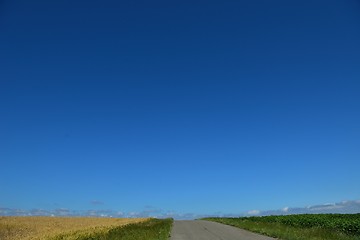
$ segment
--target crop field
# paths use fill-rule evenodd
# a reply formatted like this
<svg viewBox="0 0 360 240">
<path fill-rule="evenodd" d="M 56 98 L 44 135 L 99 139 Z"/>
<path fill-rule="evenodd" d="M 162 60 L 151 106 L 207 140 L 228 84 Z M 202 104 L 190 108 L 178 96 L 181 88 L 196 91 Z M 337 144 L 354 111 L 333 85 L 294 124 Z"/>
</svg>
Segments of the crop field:
<svg viewBox="0 0 360 240">
<path fill-rule="evenodd" d="M 0 217 L 0 240 L 17 240 L 22 239 L 27 240 L 31 239 L 35 240 L 44 239 L 80 239 L 74 236 L 90 236 L 94 234 L 105 234 L 112 229 L 122 227 L 129 224 L 134 224 L 149 221 L 149 219 L 131 219 L 109 218 L 72 217 Z"/>
<path fill-rule="evenodd" d="M 214 221 L 260 233 L 269 236 L 286 240 L 360 240 L 360 214 L 302 214 L 298 215 L 273 216 L 253 217 L 229 218 L 206 218 L 205 220 Z"/>
<path fill-rule="evenodd" d="M 132 240 L 168 240 L 170 235 L 171 228 L 173 223 L 173 219 L 151 219 L 139 223 L 129 224 L 123 227 L 117 227 L 113 228 L 106 232 L 99 232 L 91 234 L 74 234 L 70 235 L 58 236 L 52 240 L 70 240 L 74 239 L 79 240 Z"/>
</svg>

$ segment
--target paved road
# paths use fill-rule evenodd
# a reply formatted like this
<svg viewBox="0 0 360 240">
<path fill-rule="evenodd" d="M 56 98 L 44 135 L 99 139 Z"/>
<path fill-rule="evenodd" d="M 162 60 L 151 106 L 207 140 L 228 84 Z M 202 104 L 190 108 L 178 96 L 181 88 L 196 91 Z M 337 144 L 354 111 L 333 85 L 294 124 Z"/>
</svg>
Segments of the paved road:
<svg viewBox="0 0 360 240">
<path fill-rule="evenodd" d="M 272 238 L 260 235 L 244 230 L 230 226 L 214 222 L 199 220 L 193 221 L 174 221 L 174 223 L 171 234 L 171 240 L 272 240 L 275 238 Z"/>
</svg>

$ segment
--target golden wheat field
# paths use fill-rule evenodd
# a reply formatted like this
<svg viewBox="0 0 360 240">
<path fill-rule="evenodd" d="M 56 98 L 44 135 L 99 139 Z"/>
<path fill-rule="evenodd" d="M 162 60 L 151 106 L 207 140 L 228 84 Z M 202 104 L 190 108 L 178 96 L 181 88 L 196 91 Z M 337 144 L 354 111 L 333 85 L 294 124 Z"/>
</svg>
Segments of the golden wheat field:
<svg viewBox="0 0 360 240">
<path fill-rule="evenodd" d="M 127 224 L 141 222 L 148 219 L 142 218 L 133 219 L 125 218 L 105 218 L 83 217 L 0 217 L 0 240 L 18 240 L 22 239 L 27 240 L 53 239 L 60 235 L 65 235 L 70 236 L 66 239 L 71 239 L 71 235 L 80 235 L 106 231 L 118 226 L 123 226 Z"/>
</svg>

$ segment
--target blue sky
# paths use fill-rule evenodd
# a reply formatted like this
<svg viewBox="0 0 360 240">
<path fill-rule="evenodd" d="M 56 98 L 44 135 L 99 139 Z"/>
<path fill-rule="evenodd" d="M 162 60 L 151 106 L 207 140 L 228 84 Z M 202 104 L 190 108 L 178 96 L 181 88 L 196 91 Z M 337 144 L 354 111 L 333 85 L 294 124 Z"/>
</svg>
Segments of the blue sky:
<svg viewBox="0 0 360 240">
<path fill-rule="evenodd" d="M 360 140 L 360 2 L 353 0 L 337 1 L 309 0 L 205 1 L 37 1 L 5 0 L 0 2 L 0 207 L 26 209 L 36 208 L 43 209 L 65 208 L 74 210 L 105 209 L 133 212 L 156 208 L 181 213 L 208 214 L 217 212 L 237 213 L 255 209 L 263 210 L 355 199 L 359 199 Z"/>
</svg>

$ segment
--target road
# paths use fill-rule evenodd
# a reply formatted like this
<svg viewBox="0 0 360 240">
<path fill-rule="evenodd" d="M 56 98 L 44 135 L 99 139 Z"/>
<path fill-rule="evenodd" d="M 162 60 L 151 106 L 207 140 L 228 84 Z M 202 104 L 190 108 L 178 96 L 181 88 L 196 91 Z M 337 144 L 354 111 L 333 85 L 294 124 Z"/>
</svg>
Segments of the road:
<svg viewBox="0 0 360 240">
<path fill-rule="evenodd" d="M 244 230 L 230 226 L 214 222 L 199 220 L 193 221 L 175 221 L 172 229 L 171 236 L 170 240 L 274 240 L 274 238 L 267 237 Z"/>
</svg>

